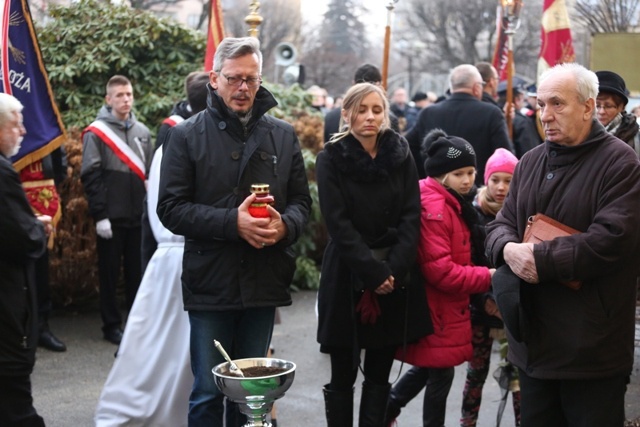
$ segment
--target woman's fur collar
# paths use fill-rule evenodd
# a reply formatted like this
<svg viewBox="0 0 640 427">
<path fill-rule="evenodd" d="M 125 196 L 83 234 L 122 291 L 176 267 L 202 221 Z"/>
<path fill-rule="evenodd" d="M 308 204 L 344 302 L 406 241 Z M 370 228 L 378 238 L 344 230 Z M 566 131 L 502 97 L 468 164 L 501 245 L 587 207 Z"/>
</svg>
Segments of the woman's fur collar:
<svg viewBox="0 0 640 427">
<path fill-rule="evenodd" d="M 385 181 L 394 170 L 401 166 L 409 154 L 409 146 L 406 140 L 393 130 L 388 129 L 378 136 L 378 152 L 374 160 L 365 150 L 360 143 L 353 135 L 349 134 L 336 142 L 325 144 L 325 150 L 332 161 L 340 172 L 350 177 L 354 180 L 362 182 Z"/>
</svg>

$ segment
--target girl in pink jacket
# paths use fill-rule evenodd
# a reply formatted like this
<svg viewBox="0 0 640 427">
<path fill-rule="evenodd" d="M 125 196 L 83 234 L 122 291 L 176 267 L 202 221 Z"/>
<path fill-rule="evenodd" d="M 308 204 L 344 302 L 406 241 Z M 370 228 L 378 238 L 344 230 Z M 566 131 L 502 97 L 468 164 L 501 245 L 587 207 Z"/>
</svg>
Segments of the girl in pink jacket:
<svg viewBox="0 0 640 427">
<path fill-rule="evenodd" d="M 420 181 L 422 211 L 421 216 L 421 233 L 418 251 L 418 259 L 425 281 L 425 286 L 434 332 L 404 349 L 398 350 L 396 357 L 414 366 L 405 374 L 391 391 L 387 411 L 387 425 L 392 425 L 402 408 L 426 386 L 423 407 L 423 427 L 444 427 L 447 397 L 454 377 L 454 367 L 472 358 L 471 329 L 469 306 L 469 294 L 488 291 L 494 269 L 471 265 L 470 227 L 477 222 L 477 215 L 471 203 L 464 198 L 472 190 L 476 173 L 474 148 L 464 139 L 448 135 L 437 128 L 428 134 L 423 144 L 423 149 L 427 178 Z"/>
</svg>

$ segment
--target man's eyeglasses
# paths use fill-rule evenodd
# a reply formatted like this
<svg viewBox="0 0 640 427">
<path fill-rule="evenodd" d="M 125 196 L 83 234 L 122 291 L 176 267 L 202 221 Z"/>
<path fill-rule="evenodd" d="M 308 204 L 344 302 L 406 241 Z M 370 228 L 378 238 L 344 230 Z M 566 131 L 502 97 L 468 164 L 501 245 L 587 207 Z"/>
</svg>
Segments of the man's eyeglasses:
<svg viewBox="0 0 640 427">
<path fill-rule="evenodd" d="M 263 80 L 259 77 L 254 77 L 242 78 L 234 76 L 229 76 L 222 74 L 225 78 L 230 86 L 237 87 L 241 87 L 243 83 L 246 83 L 247 87 L 252 88 L 259 87 Z"/>
<path fill-rule="evenodd" d="M 596 104 L 596 110 L 604 109 L 605 110 L 611 110 L 619 108 L 617 107 L 619 106 L 608 104 Z"/>
</svg>

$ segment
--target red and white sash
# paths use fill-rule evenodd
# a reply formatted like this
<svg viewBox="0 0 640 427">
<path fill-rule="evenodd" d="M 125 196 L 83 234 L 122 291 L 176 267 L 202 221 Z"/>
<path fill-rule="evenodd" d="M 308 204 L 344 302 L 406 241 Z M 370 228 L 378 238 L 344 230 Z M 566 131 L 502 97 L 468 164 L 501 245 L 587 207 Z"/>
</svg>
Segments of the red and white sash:
<svg viewBox="0 0 640 427">
<path fill-rule="evenodd" d="M 163 124 L 167 124 L 172 127 L 173 127 L 180 123 L 184 121 L 183 117 L 179 115 L 171 115 L 171 116 L 163 120 Z"/>
<path fill-rule="evenodd" d="M 144 181 L 146 178 L 146 169 L 143 161 L 138 154 L 136 154 L 128 144 L 124 141 L 107 125 L 102 121 L 95 121 L 86 128 L 85 131 L 90 131 L 97 135 L 106 145 L 110 147 L 117 157 L 127 165 L 138 177 Z M 139 149 L 142 155 L 144 156 L 141 145 L 139 144 Z"/>
</svg>

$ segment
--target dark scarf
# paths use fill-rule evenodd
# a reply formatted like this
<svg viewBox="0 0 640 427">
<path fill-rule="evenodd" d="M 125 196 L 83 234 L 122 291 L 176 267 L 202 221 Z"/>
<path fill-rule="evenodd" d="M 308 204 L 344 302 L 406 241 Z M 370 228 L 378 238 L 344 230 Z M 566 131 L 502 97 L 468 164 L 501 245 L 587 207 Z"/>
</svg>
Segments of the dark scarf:
<svg viewBox="0 0 640 427">
<path fill-rule="evenodd" d="M 447 190 L 459 203 L 461 207 L 461 215 L 463 219 L 469 230 L 473 230 L 476 225 L 478 224 L 479 220 L 477 211 L 474 207 L 472 201 L 468 200 L 466 197 L 461 195 L 453 189 L 447 188 Z"/>
<path fill-rule="evenodd" d="M 637 133 L 638 135 L 639 128 L 635 116 L 630 114 L 624 111 L 619 115 L 620 121 L 616 128 L 610 130 L 608 125 L 606 130 L 609 131 L 615 136 L 633 147 L 635 142 L 633 140 Z"/>
<path fill-rule="evenodd" d="M 459 203 L 461 207 L 461 215 L 464 222 L 467 226 L 470 232 L 471 242 L 471 257 L 474 265 L 486 265 L 484 251 L 484 241 L 486 234 L 484 227 L 481 223 L 478 210 L 473 206 L 473 202 L 467 195 L 463 196 L 458 193 L 453 189 L 447 188 L 447 190 Z"/>
</svg>

